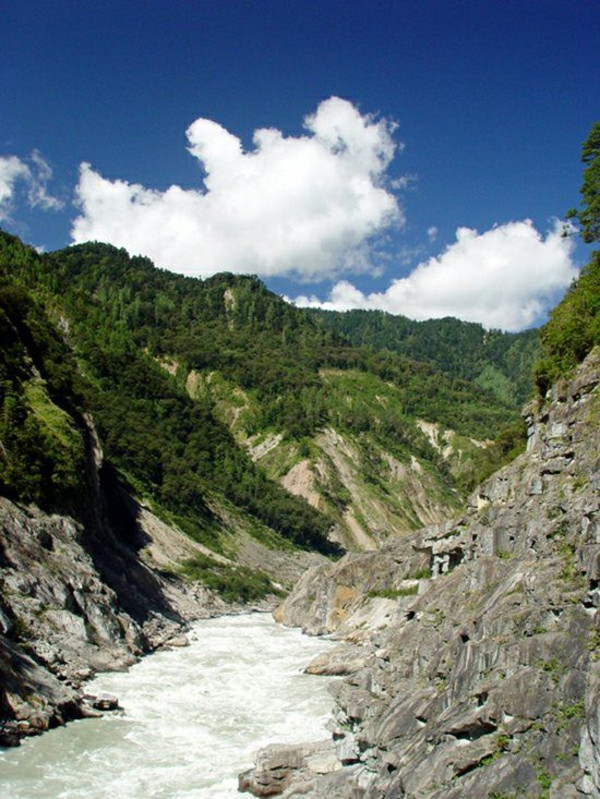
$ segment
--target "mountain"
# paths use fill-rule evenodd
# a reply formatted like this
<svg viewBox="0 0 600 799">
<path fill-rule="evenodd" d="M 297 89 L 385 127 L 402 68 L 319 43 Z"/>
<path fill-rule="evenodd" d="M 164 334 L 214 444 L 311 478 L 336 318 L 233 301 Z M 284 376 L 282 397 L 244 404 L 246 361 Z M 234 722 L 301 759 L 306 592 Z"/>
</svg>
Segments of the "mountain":
<svg viewBox="0 0 600 799">
<path fill-rule="evenodd" d="M 355 347 L 337 333 L 323 330 L 307 313 L 286 304 L 255 279 L 222 274 L 205 282 L 177 276 L 107 245 L 89 244 L 42 256 L 10 235 L 0 232 L 0 522 L 0 611 L 1 739 L 5 744 L 87 712 L 80 684 L 96 670 L 122 666 L 177 637 L 191 619 L 255 602 L 271 608 L 307 567 L 347 549 L 368 549 L 458 509 L 469 486 L 519 444 L 515 410 L 468 382 L 391 353 Z M 509 423 L 496 445 L 490 442 Z"/>
<path fill-rule="evenodd" d="M 489 472 L 519 444 L 518 414 L 513 404 L 500 401 L 488 391 L 448 373 L 392 353 L 354 346 L 338 333 L 323 329 L 310 315 L 283 302 L 256 279 L 223 274 L 202 282 L 156 269 L 147 259 L 133 258 L 109 245 L 87 244 L 41 257 L 4 237 L 5 273 L 39 295 L 65 325 L 90 379 L 92 409 L 107 456 L 139 492 L 146 492 L 212 545 L 219 546 L 200 498 L 213 487 L 287 537 L 323 539 L 327 530 L 346 547 L 370 546 L 388 534 L 416 528 L 455 508 L 481 476 Z M 318 513 L 297 502 L 293 514 L 307 516 L 304 528 L 275 517 L 275 508 L 290 501 L 271 484 L 277 480 L 310 502 Z M 488 445 L 503 430 L 502 439 L 495 448 Z M 161 396 L 162 408 L 158 415 L 155 397 Z M 194 429 L 194 445 L 184 443 Z M 258 485 L 265 472 L 273 480 Z M 263 468 L 256 470 L 244 452 Z M 231 434 L 241 447 L 231 447 Z M 228 456 L 216 455 L 225 446 Z"/>
<path fill-rule="evenodd" d="M 256 279 L 225 274 L 204 281 L 175 275 L 108 245 L 90 244 L 42 255 L 8 234 L 0 233 L 0 324 L 3 346 L 0 356 L 0 486 L 3 526 L 1 610 L 9 721 L 32 711 L 25 696 L 36 694 L 21 674 L 29 670 L 44 688 L 32 730 L 82 711 L 77 691 L 82 676 L 111 662 L 122 663 L 176 635 L 189 619 L 236 602 L 269 602 L 292 586 L 305 566 L 348 549 L 363 550 L 446 517 L 460 508 L 470 487 L 520 447 L 521 435 L 515 407 L 467 380 L 391 352 L 355 346 L 341 333 L 324 329 L 311 315 L 286 303 Z M 22 581 L 30 563 L 36 579 Z"/>
<path fill-rule="evenodd" d="M 43 415 L 31 400 L 30 385 L 41 382 L 64 408 L 69 399 L 53 389 L 56 381 L 70 379 L 79 386 L 79 404 L 92 413 L 109 460 L 118 467 L 122 480 L 141 495 L 146 491 L 158 505 L 174 516 L 190 535 L 219 548 L 219 535 L 214 526 L 209 494 L 215 491 L 238 507 L 249 512 L 284 538 L 293 539 L 298 545 L 331 551 L 326 538 L 329 521 L 267 479 L 233 440 L 227 428 L 213 416 L 209 402 L 190 398 L 160 364 L 160 356 L 151 357 L 115 316 L 113 297 L 107 298 L 104 307 L 96 298 L 96 288 L 86 293 L 68 274 L 64 286 L 57 282 L 59 271 L 57 262 L 46 263 L 14 240 L 5 239 L 3 274 L 6 326 L 22 336 L 21 361 L 32 359 L 33 379 L 13 379 L 11 363 L 6 366 L 13 390 L 2 398 L 9 410 L 17 393 L 29 420 L 39 420 Z M 33 495 L 17 482 L 9 483 L 11 470 L 18 469 L 21 441 L 9 438 L 18 428 L 7 415 L 4 433 L 9 446 L 4 483 L 10 498 L 47 500 L 52 507 L 53 496 Z M 29 308 L 38 308 L 32 322 L 22 308 L 10 299 L 20 292 Z M 52 361 L 39 359 L 37 351 L 46 347 L 51 340 L 57 350 Z M 117 269 L 113 274 L 120 293 L 131 289 L 124 289 Z M 48 316 L 63 330 L 64 342 L 52 324 Z M 43 318 L 45 327 L 35 336 Z M 47 442 L 41 441 L 41 449 L 47 449 Z"/>
</svg>

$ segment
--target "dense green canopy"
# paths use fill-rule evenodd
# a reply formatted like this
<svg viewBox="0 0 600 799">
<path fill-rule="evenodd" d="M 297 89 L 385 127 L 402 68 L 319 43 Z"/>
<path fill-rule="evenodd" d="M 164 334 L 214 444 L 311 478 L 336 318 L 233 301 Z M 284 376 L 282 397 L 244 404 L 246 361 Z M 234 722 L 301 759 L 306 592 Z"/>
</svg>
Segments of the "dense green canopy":
<svg viewBox="0 0 600 799">
<path fill-rule="evenodd" d="M 578 220 L 582 227 L 582 238 L 587 243 L 600 242 L 600 122 L 596 122 L 593 126 L 588 137 L 583 146 L 581 161 L 588 166 L 584 171 L 583 176 L 584 180 L 581 189 L 582 200 L 580 210 L 572 209 L 567 216 Z"/>
</svg>

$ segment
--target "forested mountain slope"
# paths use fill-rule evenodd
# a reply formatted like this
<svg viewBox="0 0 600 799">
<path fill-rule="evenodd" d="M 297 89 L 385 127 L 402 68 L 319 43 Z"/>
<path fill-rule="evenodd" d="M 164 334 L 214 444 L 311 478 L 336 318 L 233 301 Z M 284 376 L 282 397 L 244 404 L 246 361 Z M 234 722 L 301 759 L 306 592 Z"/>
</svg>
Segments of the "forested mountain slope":
<svg viewBox="0 0 600 799">
<path fill-rule="evenodd" d="M 354 346 L 337 333 L 325 330 L 304 311 L 291 307 L 255 279 L 225 274 L 203 281 L 158 270 L 147 259 L 131 257 L 109 245 L 87 244 L 41 257 L 6 234 L 1 239 L 4 276 L 35 293 L 63 327 L 88 378 L 88 399 L 108 458 L 141 497 L 146 495 L 176 517 L 182 528 L 213 548 L 221 546 L 208 499 L 212 490 L 301 546 L 324 548 L 327 532 L 346 546 L 368 547 L 385 537 L 434 520 L 459 504 L 465 491 L 519 444 L 516 409 L 467 381 L 391 353 Z M 508 427 L 497 447 L 483 445 Z M 273 480 L 281 482 L 289 491 L 281 491 Z M 310 502 L 290 498 L 289 492 Z"/>
<path fill-rule="evenodd" d="M 10 497 L 52 505 L 56 498 L 49 487 L 35 491 L 23 481 L 66 480 L 60 465 L 43 467 L 40 458 L 53 457 L 51 434 L 66 450 L 68 423 L 63 424 L 56 413 L 41 411 L 40 392 L 47 390 L 59 406 L 92 413 L 109 461 L 120 470 L 121 479 L 142 496 L 146 493 L 192 536 L 219 549 L 219 524 L 210 508 L 210 494 L 219 495 L 297 545 L 330 550 L 326 539 L 329 521 L 267 479 L 236 444 L 226 427 L 214 417 L 208 403 L 191 399 L 175 380 L 100 308 L 90 293 L 89 302 L 82 302 L 82 290 L 74 290 L 68 303 L 61 296 L 61 287 L 54 294 L 42 280 L 36 281 L 32 274 L 45 268 L 36 254 L 13 239 L 4 239 L 2 279 L 3 322 L 12 347 L 3 350 L 3 440 L 5 448 L 1 483 Z M 44 311 L 46 307 L 74 349 L 74 356 Z M 26 450 L 32 441 L 39 441 L 40 456 Z M 49 270 L 50 283 L 57 275 Z"/>
<path fill-rule="evenodd" d="M 480 324 L 466 322 L 453 318 L 435 319 L 418 322 L 402 316 L 379 311 L 352 310 L 347 312 L 313 310 L 307 312 L 323 329 L 341 334 L 355 345 L 367 346 L 377 351 L 389 350 L 421 362 L 431 363 L 444 372 L 470 381 L 490 391 L 499 399 L 510 404 L 520 406 L 532 395 L 532 368 L 542 353 L 537 330 L 530 330 L 514 334 L 495 330 L 486 331 Z"/>
</svg>

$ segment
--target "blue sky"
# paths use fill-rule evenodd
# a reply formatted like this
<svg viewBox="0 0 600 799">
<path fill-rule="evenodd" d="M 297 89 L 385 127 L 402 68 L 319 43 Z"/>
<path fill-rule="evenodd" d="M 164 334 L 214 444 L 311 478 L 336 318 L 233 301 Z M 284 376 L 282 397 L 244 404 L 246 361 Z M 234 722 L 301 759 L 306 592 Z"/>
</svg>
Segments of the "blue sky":
<svg viewBox="0 0 600 799">
<path fill-rule="evenodd" d="M 452 314 L 511 330 L 540 323 L 587 257 L 586 247 L 560 238 L 553 221 L 578 202 L 581 143 L 600 114 L 600 4 L 593 0 L 410 1 L 290 0 L 87 2 L 10 2 L 5 6 L 0 34 L 0 225 L 37 246 L 52 250 L 91 236 L 147 253 L 162 266 L 203 276 L 224 269 L 260 274 L 272 289 L 307 304 L 327 303 L 327 307 L 375 307 L 420 318 Z M 259 129 L 277 130 L 281 136 L 252 139 Z M 81 163 L 90 165 L 82 179 Z"/>
</svg>

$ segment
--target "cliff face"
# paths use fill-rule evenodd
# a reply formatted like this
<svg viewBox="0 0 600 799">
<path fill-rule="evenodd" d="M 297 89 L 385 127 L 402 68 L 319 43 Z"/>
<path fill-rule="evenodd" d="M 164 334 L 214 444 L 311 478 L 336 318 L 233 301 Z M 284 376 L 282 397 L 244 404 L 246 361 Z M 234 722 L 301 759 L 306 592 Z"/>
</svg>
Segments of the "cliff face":
<svg viewBox="0 0 600 799">
<path fill-rule="evenodd" d="M 481 486 L 466 514 L 450 522 L 427 529 L 411 540 L 401 540 L 376 553 L 348 556 L 333 566 L 321 567 L 305 575 L 278 613 L 285 624 L 301 625 L 312 633 L 334 632 L 356 647 L 312 668 L 324 672 L 351 674 L 333 688 L 336 702 L 333 738 L 338 758 L 330 773 L 310 778 L 310 796 L 431 799 L 600 796 L 600 630 L 598 622 L 600 567 L 600 352 L 593 352 L 570 381 L 558 385 L 544 402 L 525 410 L 529 431 L 528 451 Z M 284 796 L 297 796 L 293 779 Z"/>
<path fill-rule="evenodd" d="M 93 668 L 124 667 L 132 662 L 134 654 L 143 652 L 144 643 L 140 627 L 126 614 L 119 610 L 115 593 L 102 582 L 89 554 L 82 545 L 82 528 L 66 517 L 46 516 L 38 511 L 22 509 L 3 498 L 0 502 L 0 523 L 2 527 L 1 636 L 2 651 L 0 666 L 3 678 L 5 714 L 13 723 L 5 725 L 3 735 L 5 739 L 20 733 L 39 731 L 63 718 L 78 715 L 76 683 L 92 673 Z"/>
<path fill-rule="evenodd" d="M 101 546 L 94 532 L 66 516 L 48 515 L 33 507 L 21 507 L 0 497 L 0 745 L 16 743 L 21 736 L 36 733 L 82 714 L 86 710 L 81 701 L 81 683 L 97 671 L 123 669 L 130 665 L 142 654 L 168 641 L 185 626 L 186 619 L 209 614 L 216 603 L 205 590 L 188 588 L 179 581 L 167 578 L 154 571 L 118 540 L 108 526 L 101 527 L 103 539 Z"/>
</svg>

